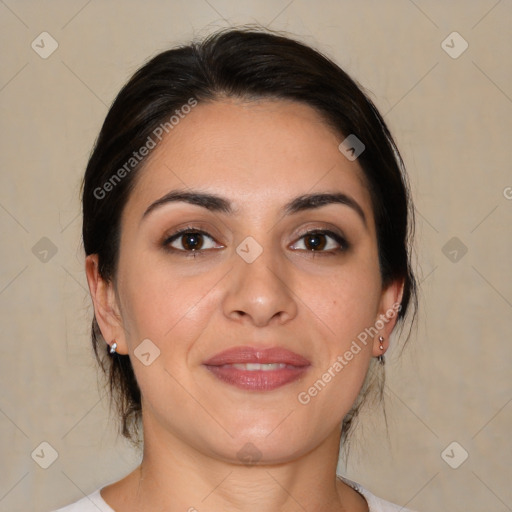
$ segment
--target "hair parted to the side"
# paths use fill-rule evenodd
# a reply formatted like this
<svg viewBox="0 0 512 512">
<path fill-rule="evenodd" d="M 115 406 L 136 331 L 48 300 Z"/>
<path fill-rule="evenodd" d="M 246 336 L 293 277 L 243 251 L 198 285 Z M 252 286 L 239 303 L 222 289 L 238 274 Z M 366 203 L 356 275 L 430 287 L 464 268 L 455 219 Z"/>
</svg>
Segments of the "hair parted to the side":
<svg viewBox="0 0 512 512">
<path fill-rule="evenodd" d="M 404 280 L 404 290 L 398 319 L 402 324 L 408 310 L 417 308 L 416 281 L 411 266 L 411 251 L 414 226 L 414 213 L 402 158 L 383 119 L 372 102 L 352 78 L 331 60 L 312 48 L 295 40 L 259 27 L 223 29 L 200 41 L 159 53 L 138 70 L 118 94 L 107 115 L 89 160 L 82 185 L 83 226 L 82 231 L 85 254 L 98 254 L 99 273 L 104 280 L 115 283 L 119 251 L 121 215 L 147 157 L 137 162 L 105 193 L 97 193 L 133 156 L 133 152 L 143 146 L 154 131 L 192 98 L 199 104 L 228 97 L 246 100 L 277 99 L 297 101 L 314 108 L 340 136 L 340 143 L 347 135 L 354 134 L 365 144 L 365 150 L 358 158 L 371 196 L 376 226 L 380 268 L 383 287 L 397 280 Z M 110 395 L 121 420 L 121 433 L 139 447 L 141 440 L 141 396 L 128 355 L 109 355 L 109 348 L 94 317 L 92 324 L 92 343 L 96 357 L 109 383 Z M 364 400 L 371 394 L 381 398 L 384 381 L 384 368 L 373 358 L 361 395 L 343 421 L 343 442 Z"/>
</svg>

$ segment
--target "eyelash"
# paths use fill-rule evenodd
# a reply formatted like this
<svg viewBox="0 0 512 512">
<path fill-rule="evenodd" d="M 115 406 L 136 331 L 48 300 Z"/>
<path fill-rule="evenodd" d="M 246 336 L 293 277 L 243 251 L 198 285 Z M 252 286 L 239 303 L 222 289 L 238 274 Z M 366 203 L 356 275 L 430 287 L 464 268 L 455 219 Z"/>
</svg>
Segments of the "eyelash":
<svg viewBox="0 0 512 512">
<path fill-rule="evenodd" d="M 213 249 L 205 249 L 191 250 L 177 249 L 169 245 L 173 242 L 186 234 L 199 234 L 215 240 L 208 232 L 189 226 L 174 233 L 163 240 L 162 245 L 166 251 L 176 254 L 180 253 L 185 257 L 192 257 L 203 256 L 208 251 Z M 350 244 L 340 235 L 330 230 L 314 229 L 301 234 L 297 240 L 298 241 L 308 236 L 321 235 L 332 238 L 339 246 L 338 248 L 325 251 L 317 251 L 300 249 L 300 251 L 306 252 L 314 256 L 334 256 L 345 252 L 350 248 Z"/>
<path fill-rule="evenodd" d="M 162 244 L 165 250 L 171 253 L 177 254 L 179 253 L 186 257 L 191 257 L 195 258 L 198 256 L 202 256 L 207 251 L 212 249 L 203 250 L 203 249 L 189 251 L 181 249 L 177 249 L 170 246 L 171 243 L 183 236 L 187 234 L 200 234 L 214 240 L 214 238 L 208 233 L 206 231 L 189 226 L 189 227 L 184 228 L 165 238 Z"/>
</svg>

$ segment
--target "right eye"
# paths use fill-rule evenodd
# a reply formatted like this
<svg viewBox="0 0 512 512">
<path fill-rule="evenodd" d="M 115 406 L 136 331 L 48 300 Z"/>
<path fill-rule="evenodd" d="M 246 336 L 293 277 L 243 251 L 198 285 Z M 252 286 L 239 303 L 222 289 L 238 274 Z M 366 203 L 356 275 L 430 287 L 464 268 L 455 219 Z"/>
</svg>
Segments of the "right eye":
<svg viewBox="0 0 512 512">
<path fill-rule="evenodd" d="M 217 244 L 211 235 L 204 231 L 191 228 L 186 228 L 171 235 L 164 240 L 163 244 L 167 249 L 178 252 L 187 252 L 194 253 L 198 251 L 204 251 L 224 247 L 221 245 Z"/>
</svg>

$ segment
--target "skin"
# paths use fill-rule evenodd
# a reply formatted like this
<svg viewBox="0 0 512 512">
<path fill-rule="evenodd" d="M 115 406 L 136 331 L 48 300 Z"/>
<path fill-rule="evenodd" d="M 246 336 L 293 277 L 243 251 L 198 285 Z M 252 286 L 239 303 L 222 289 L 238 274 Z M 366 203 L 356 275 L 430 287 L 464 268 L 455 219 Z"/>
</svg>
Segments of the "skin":
<svg viewBox="0 0 512 512">
<path fill-rule="evenodd" d="M 228 99 L 196 106 L 151 153 L 122 214 L 119 268 L 114 282 L 105 282 L 98 274 L 97 255 L 87 256 L 86 273 L 98 323 L 107 342 L 117 341 L 117 353 L 130 355 L 143 398 L 144 453 L 141 465 L 124 479 L 101 490 L 103 498 L 117 512 L 166 510 L 251 511 L 367 511 L 365 499 L 335 476 L 342 420 L 358 396 L 372 357 L 380 355 L 378 335 L 384 336 L 384 352 L 396 319 L 390 320 L 306 406 L 298 402 L 298 393 L 305 391 L 349 348 L 358 335 L 401 299 L 402 282 L 383 288 L 379 270 L 376 235 L 371 201 L 359 163 L 350 161 L 337 149 L 343 137 L 333 131 L 311 107 L 290 101 L 245 101 Z M 312 364 L 303 378 L 271 391 L 244 391 L 218 380 L 201 363 L 225 349 L 241 345 L 287 348 L 307 358 Z M 170 191 L 192 189 L 219 195 L 232 203 L 233 213 L 216 212 L 183 202 L 166 203 L 142 218 L 146 208 Z M 361 206 L 366 222 L 348 205 L 331 204 L 285 216 L 280 209 L 302 194 L 335 192 L 347 194 Z M 167 252 L 161 243 L 180 228 L 190 225 L 209 233 L 213 239 L 204 238 L 203 252 L 190 258 L 185 251 Z M 336 252 L 339 245 L 328 237 L 325 252 L 313 252 L 302 235 L 312 229 L 330 229 L 344 234 L 350 248 Z M 147 367 L 133 355 L 141 341 L 148 338 L 160 349 L 160 356 Z M 253 237 L 264 250 L 254 262 L 248 264 L 235 250 L 247 236 Z M 257 464 L 245 465 L 237 455 L 249 441 L 262 456 Z M 172 243 L 178 249 L 183 238 Z"/>
</svg>

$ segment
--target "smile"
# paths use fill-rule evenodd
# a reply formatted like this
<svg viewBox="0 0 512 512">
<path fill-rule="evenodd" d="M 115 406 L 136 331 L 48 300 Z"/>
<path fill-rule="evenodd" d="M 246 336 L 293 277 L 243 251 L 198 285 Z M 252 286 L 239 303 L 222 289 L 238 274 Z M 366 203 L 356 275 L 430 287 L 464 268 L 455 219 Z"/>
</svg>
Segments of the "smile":
<svg viewBox="0 0 512 512">
<path fill-rule="evenodd" d="M 303 357 L 286 349 L 280 348 L 258 349 L 250 347 L 235 347 L 218 354 L 204 363 L 205 368 L 218 379 L 226 383 L 241 389 L 256 391 L 269 391 L 281 387 L 302 377 L 308 370 L 311 365 L 309 361 Z"/>
</svg>

